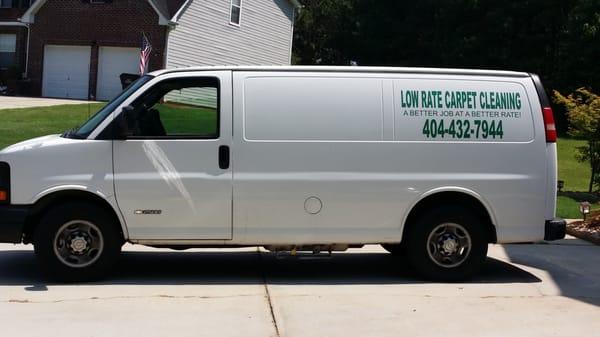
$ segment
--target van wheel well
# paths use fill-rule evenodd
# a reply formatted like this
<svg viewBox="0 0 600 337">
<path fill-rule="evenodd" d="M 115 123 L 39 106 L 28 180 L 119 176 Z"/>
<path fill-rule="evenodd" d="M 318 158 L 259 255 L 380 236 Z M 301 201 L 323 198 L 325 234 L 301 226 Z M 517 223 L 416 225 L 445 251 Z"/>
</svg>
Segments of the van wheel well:
<svg viewBox="0 0 600 337">
<path fill-rule="evenodd" d="M 23 242 L 27 244 L 32 242 L 36 229 L 45 213 L 56 206 L 72 202 L 86 202 L 102 208 L 111 216 L 116 227 L 122 238 L 124 239 L 124 234 L 118 217 L 114 210 L 107 201 L 96 195 L 88 192 L 72 190 L 70 191 L 62 191 L 53 193 L 44 197 L 34 204 L 26 221 L 23 234 Z"/>
<path fill-rule="evenodd" d="M 437 207 L 444 206 L 454 206 L 466 208 L 472 210 L 475 215 L 481 220 L 487 234 L 487 241 L 490 243 L 497 243 L 497 238 L 496 229 L 486 208 L 479 200 L 472 196 L 461 192 L 440 192 L 427 197 L 418 202 L 411 210 L 405 222 L 403 232 L 403 240 L 407 236 L 419 217 Z"/>
</svg>

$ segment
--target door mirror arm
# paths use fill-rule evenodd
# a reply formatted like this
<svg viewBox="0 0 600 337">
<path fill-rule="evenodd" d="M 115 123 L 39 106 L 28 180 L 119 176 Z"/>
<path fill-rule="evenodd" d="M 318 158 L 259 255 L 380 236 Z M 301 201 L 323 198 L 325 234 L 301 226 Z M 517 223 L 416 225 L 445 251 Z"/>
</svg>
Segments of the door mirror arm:
<svg viewBox="0 0 600 337">
<path fill-rule="evenodd" d="M 134 125 L 137 118 L 137 114 L 135 110 L 132 106 L 128 105 L 128 106 L 123 107 L 122 111 L 118 114 L 113 123 L 114 127 L 114 135 L 116 140 L 124 140 L 128 138 L 133 135 L 133 130 L 130 129 L 129 125 Z"/>
</svg>

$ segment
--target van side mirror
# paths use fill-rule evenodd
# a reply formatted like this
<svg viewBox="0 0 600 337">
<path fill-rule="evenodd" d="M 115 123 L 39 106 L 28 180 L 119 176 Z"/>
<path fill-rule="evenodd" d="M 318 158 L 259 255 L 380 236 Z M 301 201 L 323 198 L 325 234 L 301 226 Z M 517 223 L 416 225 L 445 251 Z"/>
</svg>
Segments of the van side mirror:
<svg viewBox="0 0 600 337">
<path fill-rule="evenodd" d="M 124 140 L 133 135 L 133 129 L 130 128 L 130 125 L 134 125 L 137 117 L 135 110 L 132 106 L 128 105 L 123 108 L 121 112 L 117 117 L 114 124 L 115 128 L 115 139 Z"/>
</svg>

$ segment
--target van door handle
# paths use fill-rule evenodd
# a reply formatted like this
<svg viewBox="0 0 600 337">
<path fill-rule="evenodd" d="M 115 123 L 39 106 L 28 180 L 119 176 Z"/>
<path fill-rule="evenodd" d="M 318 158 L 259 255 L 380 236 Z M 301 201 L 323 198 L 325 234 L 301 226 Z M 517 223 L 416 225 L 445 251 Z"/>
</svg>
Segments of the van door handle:
<svg viewBox="0 0 600 337">
<path fill-rule="evenodd" d="M 219 167 L 224 170 L 229 168 L 230 164 L 230 153 L 229 146 L 223 145 L 219 147 Z"/>
</svg>

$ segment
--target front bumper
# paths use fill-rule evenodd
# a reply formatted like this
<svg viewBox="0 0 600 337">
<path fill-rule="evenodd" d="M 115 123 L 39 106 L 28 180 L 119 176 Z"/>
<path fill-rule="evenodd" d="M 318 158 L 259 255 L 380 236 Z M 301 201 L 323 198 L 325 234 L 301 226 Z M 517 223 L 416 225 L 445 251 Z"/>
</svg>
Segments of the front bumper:
<svg viewBox="0 0 600 337">
<path fill-rule="evenodd" d="M 566 222 L 564 219 L 556 218 L 552 220 L 546 220 L 545 225 L 545 231 L 544 240 L 549 241 L 563 239 L 566 234 Z"/>
<path fill-rule="evenodd" d="M 29 207 L 10 205 L 0 205 L 0 242 L 5 243 L 21 243 L 26 219 L 29 213 Z"/>
</svg>

